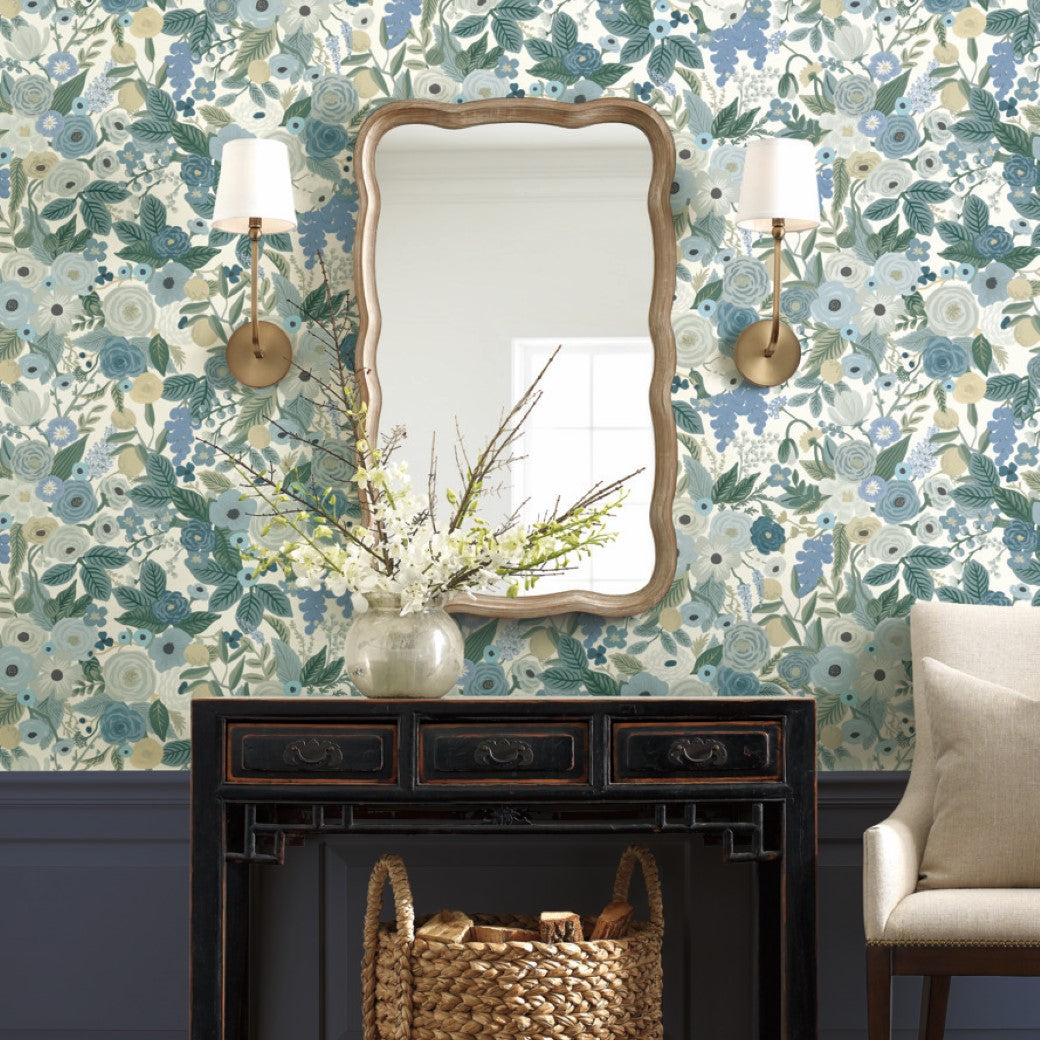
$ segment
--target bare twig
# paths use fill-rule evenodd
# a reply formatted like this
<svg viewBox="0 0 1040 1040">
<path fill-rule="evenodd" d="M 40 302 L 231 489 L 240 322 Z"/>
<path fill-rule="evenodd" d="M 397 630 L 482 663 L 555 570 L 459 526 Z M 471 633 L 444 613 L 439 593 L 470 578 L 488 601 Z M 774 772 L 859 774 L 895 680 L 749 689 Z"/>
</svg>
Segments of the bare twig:
<svg viewBox="0 0 1040 1040">
<path fill-rule="evenodd" d="M 312 514 L 314 510 L 314 502 L 300 495 L 284 484 L 278 485 L 268 476 L 215 442 L 200 437 L 202 443 L 208 444 L 231 461 L 234 467 L 244 476 L 252 477 L 253 482 L 250 486 L 257 495 L 273 508 L 277 509 L 277 503 L 271 501 L 264 493 L 262 488 L 267 485 L 277 493 L 284 494 L 300 505 L 302 509 Z M 353 532 L 351 528 L 332 515 L 322 515 L 322 521 L 335 529 L 342 537 L 361 548 L 378 559 L 383 560 L 377 553 Z"/>
<path fill-rule="evenodd" d="M 557 347 L 529 387 L 508 412 L 472 467 L 467 467 L 466 482 L 449 526 L 451 533 L 457 529 L 469 513 L 471 504 L 489 474 L 500 467 L 500 461 L 503 455 L 518 437 L 532 410 L 541 398 L 539 387 L 548 369 L 562 348 L 562 345 Z"/>
<path fill-rule="evenodd" d="M 431 447 L 427 489 L 429 506 L 429 518 L 433 532 L 437 533 L 436 514 L 436 489 L 437 467 L 436 444 L 436 431 L 434 431 L 431 438 Z"/>
<path fill-rule="evenodd" d="M 499 426 L 475 459 L 470 457 L 457 419 L 454 456 L 459 469 L 461 492 L 447 494 L 453 509 L 446 532 L 465 530 L 469 564 L 446 556 L 427 539 L 439 530 L 436 518 L 438 469 L 435 437 L 431 443 L 426 506 L 413 505 L 414 515 L 401 516 L 394 479 L 387 480 L 386 464 L 407 437 L 404 428 L 396 425 L 376 443 L 369 439 L 371 421 L 363 389 L 344 363 L 341 317 L 348 296 L 334 293 L 323 256 L 318 254 L 327 312 L 306 313 L 315 338 L 329 358 L 331 374 L 322 375 L 293 362 L 309 392 L 299 396 L 328 419 L 343 442 L 299 434 L 276 418 L 269 421 L 282 437 L 312 454 L 305 456 L 289 451 L 281 463 L 263 471 L 212 440 L 202 440 L 230 462 L 247 490 L 272 511 L 259 514 L 294 531 L 330 572 L 338 570 L 335 547 L 356 546 L 385 578 L 395 578 L 403 550 L 425 547 L 427 556 L 408 561 L 424 575 L 423 595 L 437 595 L 485 586 L 496 577 L 518 578 L 529 588 L 542 573 L 566 571 L 569 557 L 580 557 L 614 537 L 602 528 L 628 478 L 594 485 L 564 510 L 559 499 L 544 515 L 522 528 L 519 552 L 511 548 L 508 557 L 499 541 L 518 525 L 526 500 L 493 528 L 475 514 L 480 499 L 503 483 L 492 486 L 492 478 L 525 457 L 516 449 L 525 424 L 543 395 L 542 381 L 561 348 L 557 347 L 520 399 L 500 416 Z M 320 489 L 316 483 L 289 478 L 300 459 L 322 454 L 352 470 L 354 490 L 369 518 L 367 531 L 343 519 L 340 504 L 346 489 Z M 291 569 L 299 561 L 289 552 L 267 552 L 265 560 L 277 559 Z"/>
</svg>

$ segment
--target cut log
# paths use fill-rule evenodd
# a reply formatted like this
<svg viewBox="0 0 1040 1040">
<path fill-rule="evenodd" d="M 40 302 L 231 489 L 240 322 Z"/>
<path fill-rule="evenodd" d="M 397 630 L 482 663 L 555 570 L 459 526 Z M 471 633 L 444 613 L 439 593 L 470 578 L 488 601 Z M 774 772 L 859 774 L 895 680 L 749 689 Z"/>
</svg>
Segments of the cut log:
<svg viewBox="0 0 1040 1040">
<path fill-rule="evenodd" d="M 502 943 L 518 941 L 537 941 L 541 938 L 539 932 L 525 929 L 497 926 L 485 926 L 475 925 L 470 934 L 469 941 L 489 943 Z"/>
<path fill-rule="evenodd" d="M 627 932 L 630 921 L 633 914 L 633 907 L 626 902 L 612 902 L 606 906 L 599 916 L 597 920 L 590 938 L 594 940 L 616 939 L 624 937 Z"/>
<path fill-rule="evenodd" d="M 557 912 L 544 912 L 540 915 L 539 928 L 540 937 L 543 942 L 553 943 L 566 942 L 582 942 L 584 937 L 580 918 L 577 914 L 567 911 Z"/>
<path fill-rule="evenodd" d="M 473 920 L 462 911 L 446 910 L 438 913 L 425 922 L 416 932 L 416 937 L 430 941 L 449 942 L 463 942 L 467 940 L 473 925 Z"/>
</svg>

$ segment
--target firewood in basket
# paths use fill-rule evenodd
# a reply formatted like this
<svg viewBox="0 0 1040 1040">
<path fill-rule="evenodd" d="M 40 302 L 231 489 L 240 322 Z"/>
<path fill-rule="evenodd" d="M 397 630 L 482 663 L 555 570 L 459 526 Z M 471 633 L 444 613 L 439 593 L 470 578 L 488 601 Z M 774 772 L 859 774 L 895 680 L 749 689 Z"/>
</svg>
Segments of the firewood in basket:
<svg viewBox="0 0 1040 1040">
<path fill-rule="evenodd" d="M 488 943 L 502 943 L 518 941 L 538 941 L 540 937 L 539 932 L 531 930 L 499 926 L 486 926 L 475 925 L 470 934 L 469 941 Z"/>
<path fill-rule="evenodd" d="M 551 943 L 568 942 L 582 942 L 584 937 L 580 918 L 577 914 L 566 911 L 560 912 L 541 912 L 539 926 L 540 937 L 543 942 Z"/>
<path fill-rule="evenodd" d="M 473 925 L 472 919 L 461 911 L 445 910 L 436 914 L 423 924 L 416 932 L 416 937 L 430 941 L 447 942 L 463 942 L 467 940 Z"/>
<path fill-rule="evenodd" d="M 626 935 L 633 912 L 633 907 L 626 902 L 612 902 L 606 906 L 599 916 L 590 938 L 594 940 L 619 939 Z"/>
</svg>

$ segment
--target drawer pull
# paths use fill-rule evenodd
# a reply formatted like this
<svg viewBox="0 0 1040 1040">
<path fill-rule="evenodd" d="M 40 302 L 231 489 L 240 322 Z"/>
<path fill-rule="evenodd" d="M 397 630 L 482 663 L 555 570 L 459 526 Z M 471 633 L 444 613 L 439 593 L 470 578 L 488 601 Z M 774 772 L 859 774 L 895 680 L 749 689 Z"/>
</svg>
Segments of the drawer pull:
<svg viewBox="0 0 1040 1040">
<path fill-rule="evenodd" d="M 676 739 L 671 745 L 668 754 L 669 761 L 675 766 L 688 767 L 723 766 L 727 761 L 728 755 L 726 748 L 722 742 L 714 738 L 693 737 Z"/>
<path fill-rule="evenodd" d="M 286 764 L 299 768 L 314 770 L 333 770 L 342 768 L 344 761 L 342 749 L 336 742 L 326 739 L 309 738 L 295 740 L 286 747 L 283 757 Z"/>
<path fill-rule="evenodd" d="M 525 741 L 511 738 L 486 739 L 475 748 L 474 757 L 477 764 L 485 767 L 516 768 L 528 767 L 534 762 L 534 751 L 530 744 Z"/>
</svg>

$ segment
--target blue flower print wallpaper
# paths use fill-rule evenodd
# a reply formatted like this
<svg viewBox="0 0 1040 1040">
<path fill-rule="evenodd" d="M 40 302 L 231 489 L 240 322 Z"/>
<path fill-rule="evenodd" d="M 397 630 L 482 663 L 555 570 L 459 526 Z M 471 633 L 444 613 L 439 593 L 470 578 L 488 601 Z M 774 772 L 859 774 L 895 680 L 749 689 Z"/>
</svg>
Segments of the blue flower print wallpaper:
<svg viewBox="0 0 1040 1040">
<path fill-rule="evenodd" d="M 295 450 L 280 431 L 322 429 L 298 372 L 267 392 L 237 386 L 222 359 L 226 334 L 241 321 L 249 283 L 246 241 L 210 230 L 223 144 L 242 135 L 270 136 L 288 144 L 300 217 L 298 232 L 268 239 L 262 263 L 262 305 L 292 332 L 302 366 L 321 364 L 322 351 L 299 317 L 316 282 L 315 252 L 322 250 L 345 288 L 357 206 L 351 148 L 364 115 L 392 99 L 554 98 L 561 106 L 616 95 L 654 106 L 674 133 L 678 159 L 672 194 L 677 250 L 675 420 L 682 453 L 673 513 L 680 551 L 674 584 L 659 607 L 625 622 L 578 615 L 537 622 L 467 620 L 464 695 L 664 696 L 801 695 L 817 698 L 822 769 L 905 769 L 914 747 L 907 613 L 915 599 L 1030 606 L 1040 603 L 1038 390 L 1040 386 L 1039 2 L 825 0 L 687 4 L 663 0 L 386 0 L 375 6 L 343 0 L 0 0 L 0 767 L 9 770 L 186 768 L 190 699 L 201 696 L 350 695 L 341 659 L 352 603 L 254 574 L 242 553 L 266 536 L 212 440 L 265 465 Z M 806 342 L 802 366 L 791 383 L 768 392 L 741 384 L 730 359 L 735 337 L 769 305 L 768 243 L 737 230 L 732 220 L 746 141 L 761 134 L 801 137 L 814 143 L 824 215 L 819 229 L 786 242 L 783 313 Z"/>
</svg>

